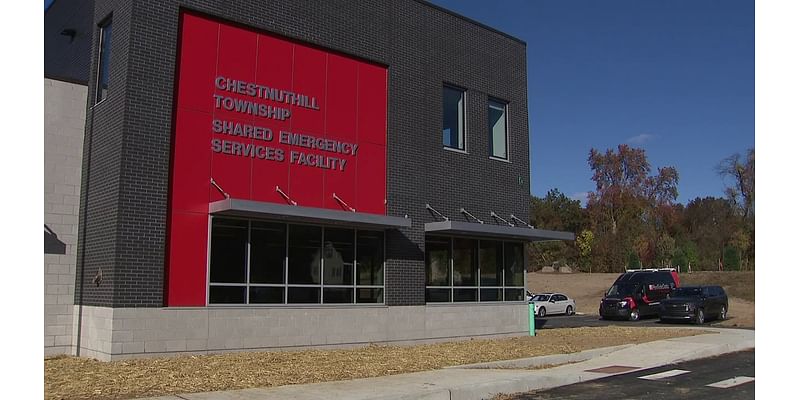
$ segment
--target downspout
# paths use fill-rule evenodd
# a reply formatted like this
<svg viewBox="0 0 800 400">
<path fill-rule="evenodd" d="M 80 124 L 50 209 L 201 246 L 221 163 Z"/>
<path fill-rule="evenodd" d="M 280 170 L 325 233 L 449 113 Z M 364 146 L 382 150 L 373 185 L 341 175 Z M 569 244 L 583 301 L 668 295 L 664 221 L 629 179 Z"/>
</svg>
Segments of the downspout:
<svg viewBox="0 0 800 400">
<path fill-rule="evenodd" d="M 94 104 L 88 108 L 90 113 L 88 136 L 86 152 L 86 176 L 83 200 L 83 206 L 80 224 L 83 227 L 80 242 L 82 244 L 80 257 L 81 261 L 80 270 L 79 297 L 76 339 L 76 356 L 79 357 L 81 350 L 81 339 L 84 290 L 85 272 L 85 261 L 86 235 L 87 227 L 86 222 L 88 210 L 88 197 L 90 185 L 91 161 L 91 150 L 93 134 L 94 110 Z M 88 92 L 87 96 L 92 96 Z"/>
</svg>

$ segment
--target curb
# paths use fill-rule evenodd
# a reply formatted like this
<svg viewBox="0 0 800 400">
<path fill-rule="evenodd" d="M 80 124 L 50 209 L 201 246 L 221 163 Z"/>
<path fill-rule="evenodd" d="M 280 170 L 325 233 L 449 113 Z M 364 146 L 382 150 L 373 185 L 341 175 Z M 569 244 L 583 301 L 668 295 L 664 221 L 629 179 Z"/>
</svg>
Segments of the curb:
<svg viewBox="0 0 800 400">
<path fill-rule="evenodd" d="M 627 344 L 623 345 L 613 346 L 602 348 L 585 350 L 580 352 L 564 354 L 557 354 L 518 359 L 461 365 L 444 367 L 446 369 L 525 369 L 553 365 L 586 361 L 616 351 L 635 346 L 634 344 Z"/>
</svg>

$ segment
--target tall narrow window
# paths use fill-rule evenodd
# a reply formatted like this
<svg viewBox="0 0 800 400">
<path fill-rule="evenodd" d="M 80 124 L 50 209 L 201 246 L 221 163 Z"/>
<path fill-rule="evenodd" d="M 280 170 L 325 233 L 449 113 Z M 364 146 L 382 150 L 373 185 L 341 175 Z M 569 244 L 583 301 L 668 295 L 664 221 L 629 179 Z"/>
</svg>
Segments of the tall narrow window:
<svg viewBox="0 0 800 400">
<path fill-rule="evenodd" d="M 213 304 L 242 304 L 247 302 L 245 293 L 247 277 L 248 222 L 245 221 L 215 218 L 212 224 L 210 260 L 210 277 L 209 302 Z"/>
<path fill-rule="evenodd" d="M 494 100 L 489 99 L 488 120 L 489 124 L 488 128 L 490 137 L 490 154 L 494 157 L 504 159 L 508 159 L 507 144 L 507 119 L 506 114 L 507 104 Z"/>
<path fill-rule="evenodd" d="M 109 78 L 109 65 L 111 50 L 112 26 L 110 18 L 100 26 L 98 60 L 95 103 L 98 103 L 107 97 Z"/>
<path fill-rule="evenodd" d="M 443 144 L 445 147 L 463 150 L 465 149 L 464 144 L 464 114 L 465 93 L 463 90 L 448 86 L 444 86 L 443 91 Z"/>
</svg>

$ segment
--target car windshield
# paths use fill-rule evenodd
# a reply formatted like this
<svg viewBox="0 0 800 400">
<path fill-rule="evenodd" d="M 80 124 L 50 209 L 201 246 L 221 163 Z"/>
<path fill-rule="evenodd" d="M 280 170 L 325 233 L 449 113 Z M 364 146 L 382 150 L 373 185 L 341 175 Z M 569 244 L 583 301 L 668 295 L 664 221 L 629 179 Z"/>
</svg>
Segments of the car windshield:
<svg viewBox="0 0 800 400">
<path fill-rule="evenodd" d="M 535 301 L 548 301 L 550 297 L 550 295 L 538 294 L 540 295 L 535 295 L 532 300 Z"/>
<path fill-rule="evenodd" d="M 615 284 L 611 287 L 607 293 L 607 296 L 632 296 L 636 288 L 636 284 L 628 284 L 624 283 L 622 284 Z"/>
<path fill-rule="evenodd" d="M 698 297 L 702 295 L 702 288 L 677 288 L 672 292 L 671 297 Z"/>
</svg>

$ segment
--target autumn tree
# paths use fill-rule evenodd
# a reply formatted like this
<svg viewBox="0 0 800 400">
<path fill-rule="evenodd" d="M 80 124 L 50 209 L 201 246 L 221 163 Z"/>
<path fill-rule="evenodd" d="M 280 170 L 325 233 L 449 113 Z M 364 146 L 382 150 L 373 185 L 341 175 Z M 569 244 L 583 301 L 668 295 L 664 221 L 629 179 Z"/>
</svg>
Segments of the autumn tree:
<svg viewBox="0 0 800 400">
<path fill-rule="evenodd" d="M 647 159 L 644 149 L 635 148 L 622 144 L 615 149 L 609 149 L 604 153 L 594 149 L 590 150 L 588 162 L 593 173 L 592 178 L 596 185 L 595 191 L 589 193 L 587 207 L 596 241 L 596 254 L 595 261 L 600 269 L 608 271 L 617 270 L 626 264 L 626 258 L 633 250 L 645 264 L 654 262 L 656 245 L 659 238 L 664 231 L 673 202 L 677 199 L 678 171 L 673 167 L 659 167 L 656 174 L 651 175 L 651 167 Z"/>
</svg>

